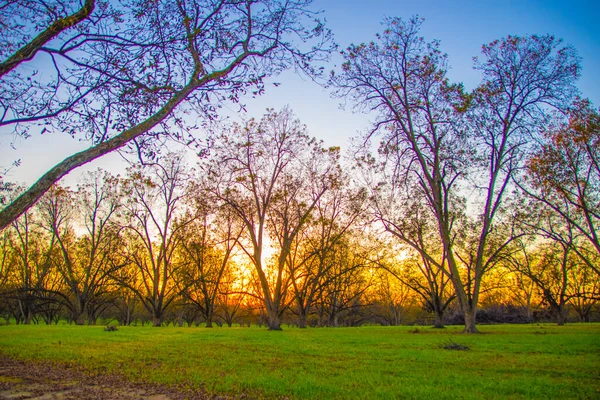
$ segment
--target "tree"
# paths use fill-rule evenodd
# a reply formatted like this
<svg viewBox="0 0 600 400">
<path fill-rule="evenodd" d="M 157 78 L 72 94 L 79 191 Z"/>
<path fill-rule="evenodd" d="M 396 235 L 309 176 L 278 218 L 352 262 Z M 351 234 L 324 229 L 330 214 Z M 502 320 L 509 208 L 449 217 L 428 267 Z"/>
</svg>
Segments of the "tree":
<svg viewBox="0 0 600 400">
<path fill-rule="evenodd" d="M 57 244 L 56 237 L 49 231 L 42 228 L 43 224 L 41 220 L 40 210 L 34 209 L 27 212 L 13 222 L 9 230 L 10 262 L 12 266 L 9 277 L 10 287 L 6 297 L 16 300 L 17 308 L 15 316 L 18 323 L 30 324 L 41 309 L 41 305 L 53 296 L 48 296 L 50 292 L 58 293 L 59 289 L 53 269 L 55 259 L 57 255 Z"/>
<path fill-rule="evenodd" d="M 389 175 L 384 166 L 380 172 L 382 176 L 375 185 L 370 185 L 372 194 L 370 204 L 370 212 L 376 222 L 382 225 L 384 230 L 392 235 L 400 244 L 406 246 L 403 250 L 408 252 L 410 258 L 401 263 L 385 261 L 379 264 L 405 285 L 409 287 L 422 298 L 425 304 L 425 308 L 434 313 L 434 328 L 443 328 L 443 315 L 446 309 L 455 298 L 454 294 L 448 292 L 450 284 L 449 276 L 445 273 L 447 260 L 439 235 L 435 221 L 420 197 L 409 188 Z M 370 164 L 370 170 L 376 167 Z M 389 243 L 390 248 L 396 247 Z"/>
<path fill-rule="evenodd" d="M 565 224 L 561 215 L 541 204 L 541 208 L 535 209 L 537 216 L 537 224 L 536 229 L 528 239 L 516 242 L 516 251 L 507 260 L 515 273 L 527 276 L 538 290 L 544 302 L 548 305 L 558 324 L 562 325 L 566 322 L 568 311 L 567 307 L 569 303 L 574 303 L 580 315 L 585 314 L 586 305 L 593 302 L 593 285 L 590 285 L 589 276 L 592 271 L 578 254 L 582 247 L 589 246 L 588 242 L 581 240 L 582 236 L 577 228 L 569 223 Z"/>
<path fill-rule="evenodd" d="M 600 240 L 597 230 L 600 220 L 600 116 L 588 101 L 578 100 L 567 112 L 568 121 L 558 120 L 545 131 L 541 145 L 530 155 L 527 164 L 526 177 L 520 182 L 520 186 L 528 196 L 544 205 L 563 220 L 564 225 L 575 230 L 589 245 L 575 245 L 572 249 L 590 269 L 600 276 L 600 269 L 596 261 L 600 255 Z"/>
<path fill-rule="evenodd" d="M 503 213 L 503 204 L 508 196 L 509 185 L 523 161 L 523 154 L 529 141 L 544 124 L 552 110 L 564 110 L 577 91 L 575 83 L 580 73 L 579 59 L 571 46 L 563 46 L 561 41 L 550 35 L 539 36 L 532 35 L 527 37 L 508 36 L 482 47 L 483 60 L 475 59 L 475 69 L 483 73 L 483 81 L 474 93 L 475 106 L 469 120 L 475 123 L 474 137 L 481 145 L 479 154 L 481 155 L 480 173 L 484 184 L 480 192 L 482 197 L 477 249 L 474 261 L 475 285 L 488 268 L 498 262 L 492 257 L 486 257 L 488 243 L 494 243 L 494 235 Z M 469 301 L 473 314 L 473 326 L 478 294 L 475 290 Z M 496 255 L 517 236 L 512 235 L 491 255 Z"/>
<path fill-rule="evenodd" d="M 415 305 L 416 301 L 413 289 L 404 283 L 404 281 L 399 279 L 387 269 L 379 269 L 373 284 L 373 288 L 369 292 L 371 313 L 375 315 L 377 321 L 385 325 L 395 326 L 403 323 L 405 319 L 408 309 Z"/>
<path fill-rule="evenodd" d="M 236 262 L 231 265 L 226 271 L 219 288 L 219 292 L 217 297 L 215 306 L 216 314 L 220 321 L 226 324 L 230 327 L 237 321 L 241 324 L 243 319 L 247 317 L 251 308 L 248 300 L 249 296 L 247 290 L 252 278 L 248 272 L 252 270 L 252 266 L 241 265 Z"/>
<path fill-rule="evenodd" d="M 586 263 L 580 262 L 577 268 L 573 268 L 570 272 L 569 280 L 571 284 L 571 299 L 570 303 L 578 314 L 580 322 L 589 322 L 593 308 L 597 306 L 600 299 L 600 280 L 598 280 L 595 271 L 591 270 Z"/>
<path fill-rule="evenodd" d="M 564 325 L 567 317 L 567 311 L 566 307 L 569 300 L 569 280 L 570 270 L 574 268 L 572 255 L 568 246 L 562 246 L 558 243 L 549 242 L 532 250 L 538 254 L 537 256 L 533 255 L 526 255 L 520 258 L 514 265 L 534 282 L 543 300 L 549 307 L 556 320 L 558 325 Z"/>
<path fill-rule="evenodd" d="M 217 198 L 233 211 L 245 227 L 244 237 L 240 242 L 242 248 L 255 267 L 268 317 L 268 328 L 274 330 L 280 330 L 281 316 L 287 305 L 287 292 L 290 278 L 286 273 L 286 264 L 293 244 L 302 228 L 308 221 L 319 199 L 336 184 L 339 171 L 337 161 L 339 148 L 323 149 L 320 143 L 306 134 L 306 130 L 287 108 L 278 113 L 270 109 L 259 122 L 251 120 L 244 126 L 235 125 L 232 130 L 219 137 L 214 149 L 214 155 L 205 166 L 206 171 L 213 181 L 211 185 Z M 265 254 L 270 243 L 276 252 L 273 261 L 269 266 Z"/>
<path fill-rule="evenodd" d="M 520 306 L 525 310 L 526 316 L 526 322 L 530 323 L 533 322 L 533 308 L 534 296 L 536 289 L 535 283 L 529 278 L 527 274 L 517 269 L 510 272 L 507 277 L 509 283 L 507 284 L 510 294 L 509 301 Z"/>
<path fill-rule="evenodd" d="M 114 254 L 118 254 L 120 245 L 119 230 L 115 218 L 120 206 L 115 178 L 106 173 L 99 171 L 87 175 L 75 193 L 56 186 L 44 199 L 41 206 L 45 216 L 47 227 L 56 238 L 61 256 L 61 262 L 57 262 L 57 270 L 61 275 L 67 290 L 63 298 L 67 307 L 70 311 L 76 324 L 84 324 L 86 320 L 90 324 L 94 324 L 102 311 L 108 307 L 107 293 L 110 286 L 110 276 L 123 265 L 115 259 Z M 78 227 L 84 232 L 78 236 L 75 232 Z"/>
<path fill-rule="evenodd" d="M 123 218 L 123 227 L 127 240 L 126 256 L 133 267 L 135 275 L 139 274 L 138 280 L 126 275 L 118 274 L 119 283 L 133 291 L 147 311 L 151 314 L 153 326 L 158 326 L 162 324 L 165 312 L 179 295 L 182 289 L 175 280 L 181 278 L 177 273 L 182 267 L 181 263 L 176 263 L 176 256 L 181 240 L 180 232 L 191 222 L 193 217 L 175 223 L 177 217 L 185 215 L 183 211 L 184 199 L 187 194 L 184 188 L 190 174 L 185 169 L 181 156 L 169 154 L 161 162 L 144 167 L 131 169 L 122 194 L 127 200 L 124 205 Z"/>
<path fill-rule="evenodd" d="M 193 196 L 190 213 L 194 216 L 185 216 L 182 221 L 186 226 L 178 232 L 180 236 L 180 256 L 184 265 L 182 272 L 184 276 L 182 293 L 186 300 L 202 313 L 206 322 L 206 327 L 211 329 L 213 320 L 217 298 L 222 291 L 221 284 L 231 268 L 231 259 L 234 254 L 234 250 L 243 231 L 243 227 L 236 219 L 232 210 L 224 207 L 216 207 L 205 188 L 192 189 Z"/>
<path fill-rule="evenodd" d="M 414 256 L 406 260 L 398 266 L 385 266 L 384 269 L 389 272 L 404 286 L 408 287 L 421 298 L 424 309 L 433 314 L 434 319 L 433 328 L 444 328 L 443 320 L 444 314 L 450 305 L 455 300 L 455 296 L 450 290 L 451 285 L 448 276 L 443 273 L 441 268 L 437 267 L 432 263 L 431 258 L 420 256 Z"/>
<path fill-rule="evenodd" d="M 355 237 L 346 237 L 344 241 L 339 242 L 327 261 L 331 263 L 322 277 L 321 289 L 319 293 L 320 297 L 317 305 L 320 324 L 336 328 L 342 324 L 349 326 L 361 325 L 366 317 L 360 312 L 364 304 L 364 296 L 373 284 L 374 278 L 372 274 L 365 273 L 366 267 L 376 268 L 375 264 L 370 260 L 370 248 L 361 242 L 361 238 Z"/>
<path fill-rule="evenodd" d="M 321 197 L 316 203 L 314 212 L 311 218 L 298 235 L 288 256 L 287 266 L 291 282 L 291 287 L 296 306 L 294 312 L 298 315 L 298 328 L 306 328 L 308 317 L 322 293 L 330 270 L 334 267 L 333 258 L 333 253 L 337 251 L 340 244 L 352 236 L 357 220 L 361 217 L 364 210 L 364 191 L 360 190 L 348 189 L 349 179 L 342 176 L 340 185 L 335 186 Z"/>
<path fill-rule="evenodd" d="M 563 107 L 575 90 L 573 84 L 579 73 L 578 60 L 572 48 L 563 46 L 551 36 L 509 37 L 482 47 L 483 59 L 476 62 L 476 69 L 482 72 L 483 82 L 473 94 L 464 94 L 461 85 L 451 85 L 446 78 L 447 57 L 441 53 L 437 41 L 428 43 L 417 35 L 422 21 L 414 18 L 407 22 L 394 18 L 386 20 L 385 32 L 377 37 L 377 42 L 351 46 L 343 54 L 345 61 L 339 74 L 333 76 L 333 82 L 338 88 L 337 95 L 354 97 L 360 109 L 376 110 L 380 115 L 367 139 L 379 132 L 382 136 L 379 151 L 382 159 L 391 164 L 396 179 L 416 189 L 435 221 L 447 261 L 445 272 L 451 279 L 460 306 L 465 318 L 465 332 L 476 333 L 476 316 L 479 291 L 483 276 L 495 264 L 494 255 L 511 241 L 510 236 L 499 242 L 500 248 L 493 248 L 490 238 L 499 219 L 509 183 L 521 158 L 520 154 L 528 139 L 547 115 L 546 106 Z M 470 265 L 462 265 L 455 248 L 456 231 L 468 227 L 473 228 L 478 239 Z M 460 228 L 456 222 L 463 216 L 472 220 Z M 474 201 L 468 202 L 465 196 L 468 192 L 475 193 Z"/>
<path fill-rule="evenodd" d="M 0 233 L 0 314 L 8 324 L 10 317 L 12 306 L 10 299 L 10 294 L 11 284 L 9 279 L 11 274 L 12 265 L 11 254 L 12 250 L 10 240 L 9 229 L 7 229 Z"/>
<path fill-rule="evenodd" d="M 11 270 L 13 266 L 13 261 L 12 259 L 13 251 L 11 240 L 12 237 L 10 228 L 0 232 L 0 296 L 9 289 L 9 275 L 11 274 Z"/>
<path fill-rule="evenodd" d="M 3 127 L 26 137 L 31 127 L 83 136 L 92 141 L 90 148 L 66 158 L 44 174 L 36 183 L 0 211 L 0 229 L 8 225 L 32 205 L 58 180 L 72 170 L 103 155 L 132 144 L 149 155 L 156 154 L 159 134 L 182 139 L 198 121 L 184 116 L 194 112 L 203 124 L 216 116 L 220 101 L 237 100 L 246 92 L 263 93 L 263 79 L 293 66 L 313 76 L 319 74 L 314 62 L 325 59 L 333 47 L 329 32 L 310 9 L 310 0 L 281 1 L 277 0 L 193 0 L 109 3 L 94 8 L 95 1 L 88 1 L 74 15 L 72 2 L 57 0 L 48 2 L 9 2 L 0 15 L 8 27 L 0 38 L 4 44 L 1 64 L 6 71 L 0 78 L 2 98 L 0 114 Z M 31 57 L 50 66 L 48 73 L 38 74 L 37 70 L 26 65 Z"/>
</svg>

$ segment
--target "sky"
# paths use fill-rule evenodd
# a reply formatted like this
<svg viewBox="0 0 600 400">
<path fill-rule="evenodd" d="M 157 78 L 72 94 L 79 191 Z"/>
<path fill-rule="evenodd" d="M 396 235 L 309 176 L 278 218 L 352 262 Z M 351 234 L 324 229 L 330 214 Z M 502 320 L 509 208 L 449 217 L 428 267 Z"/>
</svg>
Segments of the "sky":
<svg viewBox="0 0 600 400">
<path fill-rule="evenodd" d="M 427 40 L 439 39 L 442 51 L 448 54 L 451 68 L 448 74 L 451 81 L 464 83 L 466 89 L 473 89 L 479 83 L 479 76 L 472 68 L 472 57 L 479 55 L 482 45 L 509 35 L 552 34 L 576 48 L 581 59 L 582 77 L 578 83 L 582 96 L 591 99 L 596 108 L 600 107 L 600 24 L 597 19 L 600 14 L 600 2 L 589 0 L 580 1 L 530 0 L 513 1 L 421 0 L 417 1 L 361 0 L 314 0 L 314 7 L 321 11 L 342 50 L 352 43 L 356 44 L 373 40 L 376 33 L 383 30 L 381 23 L 384 17 L 399 17 L 407 19 L 416 14 L 424 18 L 421 33 Z M 233 107 L 226 111 L 232 119 L 240 122 L 251 117 L 261 118 L 266 108 L 279 109 L 287 105 L 308 128 L 310 134 L 324 141 L 327 146 L 339 146 L 347 150 L 350 138 L 367 129 L 373 116 L 354 113 L 351 106 L 340 107 L 341 100 L 331 97 L 330 91 L 292 72 L 287 72 L 268 81 L 265 94 L 257 99 L 243 99 L 248 113 L 240 116 Z M 35 182 L 43 173 L 69 155 L 86 148 L 90 144 L 59 134 L 33 136 L 26 140 L 18 140 L 16 150 L 10 148 L 11 137 L 0 131 L 0 166 L 6 166 L 16 159 L 21 159 L 21 166 L 11 169 L 4 177 L 5 181 L 20 182 L 29 185 Z M 83 172 L 101 167 L 115 173 L 122 172 L 126 164 L 119 154 L 111 154 L 70 173 L 62 182 L 72 186 Z M 335 69 L 341 59 L 336 54 L 327 69 Z"/>
</svg>

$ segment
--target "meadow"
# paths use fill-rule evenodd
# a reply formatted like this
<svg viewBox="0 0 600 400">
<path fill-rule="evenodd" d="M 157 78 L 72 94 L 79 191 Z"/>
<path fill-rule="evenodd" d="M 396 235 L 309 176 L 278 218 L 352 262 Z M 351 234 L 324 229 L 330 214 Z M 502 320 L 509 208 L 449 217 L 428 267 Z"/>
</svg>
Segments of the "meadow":
<svg viewBox="0 0 600 400">
<path fill-rule="evenodd" d="M 37 325 L 14 325 L 0 326 L 0 354 L 24 360 L 48 360 L 83 368 L 91 374 L 104 373 L 120 374 L 132 381 L 171 385 L 184 384 L 193 388 L 202 388 L 213 394 L 259 398 L 355 399 L 428 398 L 444 399 L 539 398 L 600 398 L 600 324 L 574 324 L 560 327 L 552 325 L 497 325 L 481 326 L 482 335 L 461 335 L 461 327 L 450 327 L 439 330 L 423 327 L 381 327 L 297 329 L 291 328 L 278 332 L 257 328 L 231 328 L 121 327 L 115 332 L 106 332 L 103 326 L 80 326 L 61 324 L 55 326 Z M 466 350 L 452 349 L 466 345 Z"/>
</svg>

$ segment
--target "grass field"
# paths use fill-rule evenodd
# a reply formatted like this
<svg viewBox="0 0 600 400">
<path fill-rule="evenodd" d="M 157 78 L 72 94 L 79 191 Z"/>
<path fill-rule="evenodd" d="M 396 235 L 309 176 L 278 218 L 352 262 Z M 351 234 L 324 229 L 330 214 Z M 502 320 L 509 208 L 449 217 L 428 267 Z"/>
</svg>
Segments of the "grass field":
<svg viewBox="0 0 600 400">
<path fill-rule="evenodd" d="M 129 380 L 166 384 L 185 383 L 217 394 L 232 395 L 246 394 L 253 398 L 276 398 L 281 397 L 318 399 L 383 398 L 489 399 L 494 398 L 600 398 L 600 324 L 572 325 L 561 327 L 550 325 L 481 326 L 482 335 L 460 335 L 460 326 L 437 330 L 423 327 L 377 327 L 318 329 L 288 329 L 278 333 L 257 328 L 173 328 L 121 327 L 117 332 L 105 332 L 103 327 L 59 326 L 0 326 L 0 352 L 10 357 L 31 360 L 50 360 L 83 366 L 92 373 L 103 372 L 124 374 Z M 468 346 L 468 351 L 448 350 L 441 347 L 452 342 Z"/>
</svg>

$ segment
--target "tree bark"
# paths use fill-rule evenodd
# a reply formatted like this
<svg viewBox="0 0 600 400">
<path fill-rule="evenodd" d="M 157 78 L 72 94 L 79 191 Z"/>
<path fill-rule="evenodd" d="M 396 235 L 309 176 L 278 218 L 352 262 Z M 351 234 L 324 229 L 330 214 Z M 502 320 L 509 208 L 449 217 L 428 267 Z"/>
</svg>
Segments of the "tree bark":
<svg viewBox="0 0 600 400">
<path fill-rule="evenodd" d="M 445 328 L 443 324 L 443 313 L 439 310 L 434 309 L 434 323 L 433 328 L 439 329 L 444 328 Z"/>
<path fill-rule="evenodd" d="M 152 321 L 153 327 L 160 327 L 162 323 L 162 319 L 161 316 L 154 314 L 152 317 Z"/>
<path fill-rule="evenodd" d="M 209 309 L 207 310 L 206 321 L 206 328 L 212 328 L 213 326 L 213 311 Z"/>
<path fill-rule="evenodd" d="M 559 307 L 554 310 L 554 312 L 556 316 L 557 325 L 560 326 L 564 326 L 566 323 L 566 313 L 564 307 Z"/>
<path fill-rule="evenodd" d="M 470 307 L 468 309 L 464 309 L 465 327 L 463 331 L 463 333 L 479 333 L 476 326 L 476 312 L 477 310 Z"/>
<path fill-rule="evenodd" d="M 281 319 L 279 314 L 279 310 L 275 307 L 269 307 L 267 311 L 267 321 L 268 329 L 271 330 L 280 331 L 282 330 L 281 325 Z"/>
<path fill-rule="evenodd" d="M 307 318 L 305 314 L 304 313 L 300 313 L 298 316 L 298 328 L 302 329 L 306 329 L 307 327 Z"/>
</svg>

